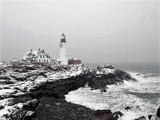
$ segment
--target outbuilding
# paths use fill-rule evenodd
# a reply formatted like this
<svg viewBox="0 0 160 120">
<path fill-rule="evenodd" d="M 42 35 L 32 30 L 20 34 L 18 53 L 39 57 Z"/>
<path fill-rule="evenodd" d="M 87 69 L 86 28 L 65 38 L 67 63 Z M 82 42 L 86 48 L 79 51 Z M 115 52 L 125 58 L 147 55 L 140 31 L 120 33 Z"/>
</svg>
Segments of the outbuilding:
<svg viewBox="0 0 160 120">
<path fill-rule="evenodd" d="M 16 59 L 18 58 L 12 58 L 14 59 L 10 60 L 10 64 L 15 65 L 19 65 L 20 64 L 20 60 Z"/>
<path fill-rule="evenodd" d="M 81 64 L 81 60 L 77 58 L 71 58 L 73 59 L 69 59 L 68 62 L 70 64 Z"/>
</svg>

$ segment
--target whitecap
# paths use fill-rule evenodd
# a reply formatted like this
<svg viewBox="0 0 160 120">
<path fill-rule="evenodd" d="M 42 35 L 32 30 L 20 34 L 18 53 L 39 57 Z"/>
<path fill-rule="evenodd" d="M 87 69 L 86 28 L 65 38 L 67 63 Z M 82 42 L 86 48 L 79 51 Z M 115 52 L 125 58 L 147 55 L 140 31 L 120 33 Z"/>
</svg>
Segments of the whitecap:
<svg viewBox="0 0 160 120">
<path fill-rule="evenodd" d="M 67 101 L 77 104 L 83 105 L 94 110 L 103 109 L 110 109 L 114 112 L 116 111 L 120 111 L 124 113 L 124 116 L 119 120 L 133 120 L 141 116 L 145 116 L 150 115 L 150 114 L 155 115 L 157 109 L 159 104 L 160 104 L 160 98 L 159 94 L 160 90 L 159 84 L 160 84 L 159 76 L 150 76 L 146 77 L 146 75 L 137 73 L 130 73 L 133 77 L 137 79 L 137 82 L 128 81 L 124 81 L 124 83 L 120 85 L 108 85 L 107 88 L 108 86 L 107 92 L 103 93 L 102 94 L 100 90 L 92 90 L 88 87 L 80 88 L 78 90 L 70 92 L 69 94 L 65 96 Z M 144 94 L 148 93 L 148 95 L 151 95 L 156 98 L 146 98 L 142 95 L 146 95 Z M 125 107 L 129 106 L 131 110 L 125 111 Z"/>
</svg>

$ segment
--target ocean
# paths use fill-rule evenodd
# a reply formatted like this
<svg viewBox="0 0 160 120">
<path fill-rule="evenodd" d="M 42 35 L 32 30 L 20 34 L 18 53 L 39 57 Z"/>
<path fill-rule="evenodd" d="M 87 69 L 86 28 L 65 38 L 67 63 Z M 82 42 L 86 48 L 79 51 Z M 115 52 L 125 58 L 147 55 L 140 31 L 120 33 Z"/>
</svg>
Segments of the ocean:
<svg viewBox="0 0 160 120">
<path fill-rule="evenodd" d="M 160 85 L 159 64 L 119 64 L 115 63 L 117 64 L 112 64 L 116 69 L 120 69 L 125 71 L 131 74 L 131 76 L 137 79 L 137 82 L 128 81 L 124 81 L 124 83 L 117 86 L 118 85 L 108 85 L 107 92 L 102 93 L 100 90 L 91 90 L 87 85 L 84 87 L 69 93 L 65 96 L 67 101 L 70 102 L 77 104 L 83 105 L 94 110 L 110 109 L 113 111 L 111 112 L 120 111 L 125 115 L 118 120 L 134 120 L 134 119 L 145 115 L 146 119 L 148 115 L 155 115 L 158 107 L 160 106 Z M 90 68 L 94 69 L 99 65 L 101 64 L 98 63 L 89 63 L 84 64 Z M 129 110 L 125 110 L 125 109 L 128 105 L 131 109 Z"/>
</svg>

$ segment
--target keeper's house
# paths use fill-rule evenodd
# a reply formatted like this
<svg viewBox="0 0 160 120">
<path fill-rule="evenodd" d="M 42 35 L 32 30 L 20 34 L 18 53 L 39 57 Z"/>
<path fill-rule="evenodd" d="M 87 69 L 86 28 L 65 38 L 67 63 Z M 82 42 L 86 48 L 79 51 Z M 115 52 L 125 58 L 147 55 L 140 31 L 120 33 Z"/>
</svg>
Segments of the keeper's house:
<svg viewBox="0 0 160 120">
<path fill-rule="evenodd" d="M 57 64 L 57 59 L 53 58 L 50 57 L 49 54 L 47 54 L 44 50 L 40 50 L 40 49 L 37 51 L 31 49 L 30 51 L 25 54 L 22 60 L 22 63 L 29 64 L 34 64 L 38 63 L 43 64 Z"/>
</svg>

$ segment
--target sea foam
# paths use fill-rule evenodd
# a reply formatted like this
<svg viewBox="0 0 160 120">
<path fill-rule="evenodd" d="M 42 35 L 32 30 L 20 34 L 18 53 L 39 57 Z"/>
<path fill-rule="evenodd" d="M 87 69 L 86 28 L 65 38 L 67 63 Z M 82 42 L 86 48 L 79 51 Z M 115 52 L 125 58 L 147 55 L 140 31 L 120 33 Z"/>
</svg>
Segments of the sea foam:
<svg viewBox="0 0 160 120">
<path fill-rule="evenodd" d="M 130 72 L 131 76 L 137 79 L 137 82 L 124 81 L 124 83 L 120 85 L 108 85 L 107 88 L 108 86 L 107 92 L 103 93 L 99 90 L 92 90 L 88 87 L 80 88 L 78 90 L 70 92 L 69 94 L 65 96 L 67 101 L 77 104 L 83 105 L 94 110 L 103 109 L 110 109 L 114 112 L 116 111 L 120 111 L 124 113 L 124 116 L 119 120 L 133 120 L 137 117 L 151 115 L 149 114 L 155 115 L 157 109 L 159 104 L 160 104 L 160 92 L 159 94 L 160 88 L 160 81 L 159 76 L 144 74 Z M 130 110 L 125 110 L 125 106 L 126 107 L 130 107 Z M 145 96 L 150 96 L 149 95 L 153 97 L 147 97 Z"/>
</svg>

